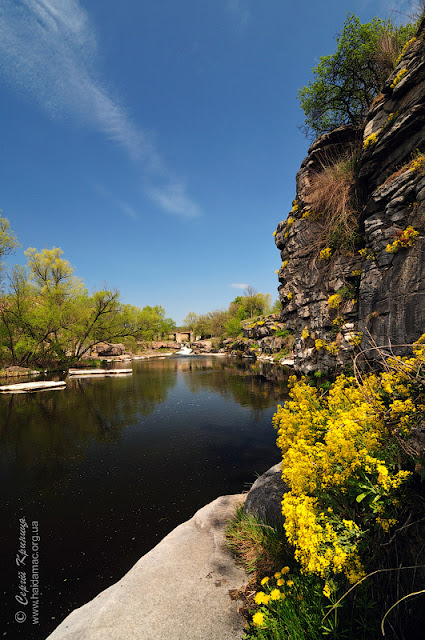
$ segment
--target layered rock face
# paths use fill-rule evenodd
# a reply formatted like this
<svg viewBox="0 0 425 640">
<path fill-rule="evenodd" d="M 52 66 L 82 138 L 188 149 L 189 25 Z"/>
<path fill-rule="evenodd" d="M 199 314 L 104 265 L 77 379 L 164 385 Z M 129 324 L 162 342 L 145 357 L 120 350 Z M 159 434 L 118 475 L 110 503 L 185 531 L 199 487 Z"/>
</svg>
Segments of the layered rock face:
<svg viewBox="0 0 425 640">
<path fill-rule="evenodd" d="M 364 129 L 359 132 L 347 126 L 324 135 L 312 145 L 297 175 L 295 204 L 286 221 L 279 223 L 276 233 L 276 245 L 281 252 L 282 266 L 279 271 L 279 291 L 283 309 L 280 319 L 294 335 L 295 367 L 304 373 L 316 370 L 327 372 L 342 366 L 350 361 L 359 344 L 366 350 L 375 342 L 380 347 L 413 343 L 425 330 L 425 263 L 423 259 L 425 216 L 425 25 L 423 21 L 416 38 L 408 44 L 396 68 L 368 113 Z M 316 184 L 323 190 L 325 185 L 316 178 L 323 171 L 353 156 L 354 151 L 357 158 L 353 183 L 350 188 L 351 203 L 355 203 L 357 225 L 349 247 L 335 231 L 317 208 Z M 326 203 L 326 191 L 321 198 Z"/>
<path fill-rule="evenodd" d="M 270 361 L 274 361 L 278 362 L 285 356 L 291 357 L 292 353 L 293 341 L 292 332 L 287 330 L 286 326 L 280 320 L 280 314 L 269 314 L 271 315 L 258 317 L 254 322 L 249 321 L 243 322 L 243 337 L 235 340 L 229 340 L 227 345 L 231 353 L 235 355 L 242 355 L 260 359 L 270 357 Z"/>
</svg>

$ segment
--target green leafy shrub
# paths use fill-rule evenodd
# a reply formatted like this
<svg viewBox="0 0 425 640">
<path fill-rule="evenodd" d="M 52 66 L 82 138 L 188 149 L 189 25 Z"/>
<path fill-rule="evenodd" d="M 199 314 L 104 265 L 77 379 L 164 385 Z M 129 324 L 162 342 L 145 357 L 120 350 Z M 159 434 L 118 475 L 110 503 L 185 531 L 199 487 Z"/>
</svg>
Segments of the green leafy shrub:
<svg viewBox="0 0 425 640">
<path fill-rule="evenodd" d="M 357 16 L 348 14 L 340 34 L 337 38 L 337 45 L 335 53 L 320 58 L 320 62 L 313 70 L 314 80 L 297 92 L 305 115 L 305 132 L 315 137 L 346 124 L 361 126 L 368 110 L 395 65 L 404 45 L 414 34 L 417 26 L 409 24 L 397 27 L 389 21 L 384 21 L 375 17 L 368 23 L 362 24 Z"/>
</svg>

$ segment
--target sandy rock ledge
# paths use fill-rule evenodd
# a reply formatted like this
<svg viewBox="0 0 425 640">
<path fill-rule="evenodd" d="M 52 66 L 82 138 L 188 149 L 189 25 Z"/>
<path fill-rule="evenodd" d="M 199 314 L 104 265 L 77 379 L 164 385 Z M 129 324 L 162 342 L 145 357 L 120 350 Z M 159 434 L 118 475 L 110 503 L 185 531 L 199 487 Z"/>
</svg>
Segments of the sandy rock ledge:
<svg viewBox="0 0 425 640">
<path fill-rule="evenodd" d="M 121 580 L 96 596 L 93 600 L 71 613 L 47 639 L 50 640 L 239 640 L 243 633 L 243 620 L 237 613 L 238 604 L 229 598 L 229 589 L 239 588 L 248 582 L 244 571 L 236 566 L 230 554 L 224 547 L 224 530 L 239 504 L 244 503 L 245 495 L 231 495 L 220 497 L 202 508 L 189 520 L 178 526 L 155 547 L 140 559 Z"/>
</svg>

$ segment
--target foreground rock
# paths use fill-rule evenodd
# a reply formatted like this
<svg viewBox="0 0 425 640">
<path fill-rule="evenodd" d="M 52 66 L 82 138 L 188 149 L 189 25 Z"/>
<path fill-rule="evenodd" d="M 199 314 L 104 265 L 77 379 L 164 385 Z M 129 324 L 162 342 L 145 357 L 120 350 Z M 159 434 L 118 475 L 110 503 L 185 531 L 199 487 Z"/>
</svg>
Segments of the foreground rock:
<svg viewBox="0 0 425 640">
<path fill-rule="evenodd" d="M 243 503 L 245 495 L 231 495 L 218 498 L 198 511 L 195 516 L 172 531 L 153 549 L 139 560 L 133 568 L 117 583 L 108 588 L 87 604 L 71 613 L 50 636 L 50 640 L 237 640 L 243 636 L 243 619 L 237 614 L 237 603 L 229 599 L 229 589 L 241 588 L 247 581 L 244 571 L 236 566 L 230 554 L 224 547 L 224 530 L 239 504 Z"/>
<path fill-rule="evenodd" d="M 247 495 L 244 507 L 245 513 L 253 516 L 266 523 L 279 529 L 283 526 L 284 520 L 281 506 L 283 494 L 289 491 L 289 488 L 282 479 L 281 463 L 278 463 L 263 474 L 255 481 Z"/>
</svg>

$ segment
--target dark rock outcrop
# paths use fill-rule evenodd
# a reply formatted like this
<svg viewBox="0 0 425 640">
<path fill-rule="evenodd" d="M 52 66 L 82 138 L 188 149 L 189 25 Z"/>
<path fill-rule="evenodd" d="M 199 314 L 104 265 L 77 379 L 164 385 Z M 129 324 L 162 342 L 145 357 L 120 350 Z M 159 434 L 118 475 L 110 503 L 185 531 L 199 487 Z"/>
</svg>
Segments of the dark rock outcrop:
<svg viewBox="0 0 425 640">
<path fill-rule="evenodd" d="M 272 467 L 255 481 L 247 495 L 244 507 L 245 513 L 254 516 L 263 522 L 269 524 L 278 528 L 282 527 L 284 521 L 282 513 L 281 505 L 283 494 L 290 490 L 281 477 L 281 467 L 280 463 Z"/>
<path fill-rule="evenodd" d="M 241 355 L 257 358 L 270 356 L 271 360 L 279 361 L 281 357 L 285 356 L 292 357 L 292 350 L 293 340 L 291 331 L 286 328 L 285 324 L 281 322 L 279 314 L 273 314 L 266 316 L 261 316 L 252 321 L 247 321 L 243 323 L 243 337 L 237 339 L 231 342 L 228 346 L 229 351 L 236 355 Z"/>
<path fill-rule="evenodd" d="M 279 272 L 279 291 L 283 309 L 280 320 L 294 333 L 295 367 L 303 373 L 318 370 L 326 372 L 340 368 L 350 360 L 362 335 L 362 348 L 367 349 L 374 340 L 379 347 L 397 344 L 403 345 L 415 341 L 425 331 L 425 236 L 425 22 L 423 22 L 415 39 L 410 43 L 368 114 L 363 131 L 357 131 L 349 127 L 340 128 L 319 138 L 311 147 L 297 175 L 294 206 L 286 221 L 279 223 L 276 233 L 276 245 L 281 252 L 282 266 Z M 356 195 L 358 225 L 356 246 L 351 252 L 342 250 L 334 245 L 331 259 L 320 259 L 319 251 L 326 246 L 323 242 L 323 222 L 317 212 L 311 213 L 312 180 L 325 166 L 329 166 L 352 151 L 358 143 L 359 134 L 363 142 L 358 161 L 358 171 L 351 193 Z M 395 252 L 386 250 L 411 227 L 415 230 L 412 242 L 403 242 Z M 340 296 L 335 307 L 329 299 L 335 294 Z"/>
<path fill-rule="evenodd" d="M 92 354 L 101 357 L 117 356 L 121 355 L 125 353 L 125 345 L 120 343 L 116 344 L 100 343 L 95 345 L 92 350 Z"/>
</svg>

